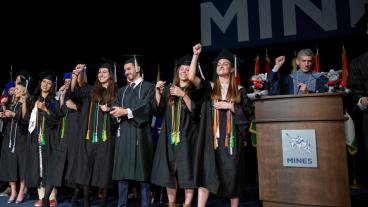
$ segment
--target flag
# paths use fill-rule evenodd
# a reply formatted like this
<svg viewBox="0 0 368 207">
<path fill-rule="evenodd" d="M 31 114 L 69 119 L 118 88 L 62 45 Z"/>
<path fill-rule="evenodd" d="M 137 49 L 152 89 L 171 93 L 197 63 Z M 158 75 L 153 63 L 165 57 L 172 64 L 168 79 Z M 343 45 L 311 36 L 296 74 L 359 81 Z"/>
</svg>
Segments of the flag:
<svg viewBox="0 0 368 207">
<path fill-rule="evenodd" d="M 235 75 L 236 84 L 239 86 L 241 86 L 240 73 L 239 75 L 238 66 L 237 60 L 238 61 L 236 56 L 234 54 L 234 61 Z"/>
<path fill-rule="evenodd" d="M 358 150 L 357 145 L 357 140 L 356 140 L 354 124 L 352 119 L 348 113 L 345 113 L 344 118 L 345 116 L 344 127 L 345 131 L 346 143 L 349 153 L 352 155 L 356 154 Z"/>
<path fill-rule="evenodd" d="M 268 58 L 268 53 L 266 48 L 266 54 L 265 61 L 264 72 L 267 73 L 268 73 L 272 70 L 271 65 L 271 61 L 269 57 Z"/>
<path fill-rule="evenodd" d="M 316 53 L 314 58 L 315 60 L 314 70 L 317 72 L 320 72 L 321 71 L 320 64 L 320 56 L 318 46 L 317 48 L 317 53 Z"/>
<path fill-rule="evenodd" d="M 297 57 L 296 56 L 296 52 L 294 52 L 294 57 L 291 62 L 292 69 L 291 73 L 293 73 L 297 71 L 297 66 L 296 61 Z"/>
<path fill-rule="evenodd" d="M 347 76 L 348 64 L 346 54 L 346 52 L 343 44 L 342 60 L 342 84 L 341 82 L 342 87 L 346 87 Z"/>
<path fill-rule="evenodd" d="M 259 73 L 260 66 L 259 55 L 257 55 L 257 57 L 255 59 L 254 74 L 254 75 L 258 75 Z"/>
</svg>

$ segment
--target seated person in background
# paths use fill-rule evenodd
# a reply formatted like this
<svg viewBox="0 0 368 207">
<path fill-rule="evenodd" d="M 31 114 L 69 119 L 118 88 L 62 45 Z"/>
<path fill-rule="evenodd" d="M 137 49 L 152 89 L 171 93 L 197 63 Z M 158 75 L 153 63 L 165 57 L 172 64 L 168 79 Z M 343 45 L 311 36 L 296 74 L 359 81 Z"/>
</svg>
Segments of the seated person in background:
<svg viewBox="0 0 368 207">
<path fill-rule="evenodd" d="M 320 73 L 313 71 L 313 66 L 314 54 L 311 49 L 303 49 L 298 52 L 296 62 L 299 68 L 296 72 L 290 74 L 286 77 L 282 77 L 278 72 L 281 67 L 285 61 L 285 56 L 280 56 L 275 59 L 275 65 L 271 72 L 268 74 L 267 79 L 271 84 L 271 88 L 270 95 L 280 95 L 280 89 L 284 84 L 287 88 L 286 94 L 302 94 L 323 92 L 327 92 L 328 88 L 326 87 L 326 83 L 328 79 Z"/>
</svg>

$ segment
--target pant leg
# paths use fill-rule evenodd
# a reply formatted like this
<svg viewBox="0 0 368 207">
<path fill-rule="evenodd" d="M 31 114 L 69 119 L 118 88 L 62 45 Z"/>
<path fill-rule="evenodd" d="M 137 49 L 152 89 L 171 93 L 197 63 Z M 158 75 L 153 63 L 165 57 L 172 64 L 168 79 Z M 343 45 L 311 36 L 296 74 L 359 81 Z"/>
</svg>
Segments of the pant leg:
<svg viewBox="0 0 368 207">
<path fill-rule="evenodd" d="M 151 199 L 150 201 L 151 196 L 150 187 L 150 183 L 146 182 L 140 182 L 141 190 L 141 205 L 142 207 L 146 207 L 150 206 L 150 205 Z"/>
<path fill-rule="evenodd" d="M 118 182 L 118 190 L 119 192 L 118 207 L 127 207 L 128 199 L 129 182 L 130 181 L 124 180 L 122 180 Z"/>
<path fill-rule="evenodd" d="M 45 193 L 45 188 L 42 186 L 41 186 L 37 188 L 39 198 L 41 201 L 44 197 Z"/>
<path fill-rule="evenodd" d="M 50 200 L 56 200 L 57 192 L 57 191 L 56 187 L 54 187 L 50 195 L 49 201 Z"/>
</svg>

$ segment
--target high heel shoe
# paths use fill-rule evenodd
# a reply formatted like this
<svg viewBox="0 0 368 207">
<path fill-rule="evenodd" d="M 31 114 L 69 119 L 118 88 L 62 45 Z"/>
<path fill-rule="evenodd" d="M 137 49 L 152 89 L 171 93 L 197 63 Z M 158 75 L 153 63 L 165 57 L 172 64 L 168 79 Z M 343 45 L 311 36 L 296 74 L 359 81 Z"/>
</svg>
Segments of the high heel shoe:
<svg viewBox="0 0 368 207">
<path fill-rule="evenodd" d="M 24 202 L 26 196 L 24 194 L 23 196 L 20 200 L 19 198 L 19 194 L 15 202 L 15 204 L 20 204 Z"/>
<path fill-rule="evenodd" d="M 11 197 L 10 196 L 7 202 L 7 203 L 11 204 L 9 203 L 14 203 L 16 199 L 17 195 L 16 194 L 13 198 Z"/>
</svg>

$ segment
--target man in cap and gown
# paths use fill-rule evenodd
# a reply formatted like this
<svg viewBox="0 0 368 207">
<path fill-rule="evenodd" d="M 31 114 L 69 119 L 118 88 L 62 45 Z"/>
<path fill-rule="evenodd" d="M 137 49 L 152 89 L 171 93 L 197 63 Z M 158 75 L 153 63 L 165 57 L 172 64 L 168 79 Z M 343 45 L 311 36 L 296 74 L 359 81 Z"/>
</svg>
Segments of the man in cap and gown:
<svg viewBox="0 0 368 207">
<path fill-rule="evenodd" d="M 142 79 L 142 74 L 141 63 L 134 57 L 125 61 L 124 66 L 125 75 L 129 84 L 120 88 L 116 99 L 114 103 L 110 114 L 118 120 L 119 124 L 115 152 L 113 174 L 113 180 L 118 180 L 119 196 L 118 206 L 127 206 L 129 181 L 136 181 L 140 182 L 141 190 L 141 206 L 150 206 L 150 180 L 153 157 L 153 147 L 151 133 L 151 121 L 152 117 L 151 102 L 154 97 L 155 91 L 155 85 Z"/>
</svg>

